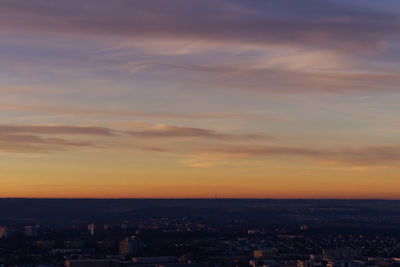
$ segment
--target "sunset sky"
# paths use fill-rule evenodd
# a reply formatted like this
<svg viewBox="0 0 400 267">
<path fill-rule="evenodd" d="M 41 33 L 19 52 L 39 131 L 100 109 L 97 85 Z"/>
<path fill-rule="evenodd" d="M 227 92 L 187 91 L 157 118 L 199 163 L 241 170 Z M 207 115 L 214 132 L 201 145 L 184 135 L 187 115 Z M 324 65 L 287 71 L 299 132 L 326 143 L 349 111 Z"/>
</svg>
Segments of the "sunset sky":
<svg viewBox="0 0 400 267">
<path fill-rule="evenodd" d="M 20 197 L 193 198 L 225 197 L 268 198 L 377 198 L 400 199 L 400 2 L 396 0 L 375 1 L 363 0 L 249 0 L 243 1 L 213 0 L 91 0 L 87 1 L 69 0 L 2 0 L 0 4 L 0 197 Z"/>
</svg>

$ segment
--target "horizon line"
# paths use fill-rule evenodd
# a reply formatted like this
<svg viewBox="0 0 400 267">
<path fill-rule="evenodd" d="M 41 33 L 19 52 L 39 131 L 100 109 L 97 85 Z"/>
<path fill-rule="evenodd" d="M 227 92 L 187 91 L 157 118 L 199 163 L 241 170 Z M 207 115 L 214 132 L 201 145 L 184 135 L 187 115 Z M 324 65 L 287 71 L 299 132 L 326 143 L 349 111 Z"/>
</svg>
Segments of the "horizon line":
<svg viewBox="0 0 400 267">
<path fill-rule="evenodd" d="M 148 198 L 144 197 L 138 198 L 111 198 L 103 197 L 105 198 L 85 197 L 0 197 L 0 200 L 12 199 L 29 200 L 349 200 L 347 201 L 353 200 L 366 201 L 364 200 L 385 201 L 400 201 L 400 198 L 245 198 L 247 197 L 241 198 L 226 198 L 222 197 L 210 198 L 193 197 L 183 198 L 165 198 L 161 197 L 155 198 Z"/>
</svg>

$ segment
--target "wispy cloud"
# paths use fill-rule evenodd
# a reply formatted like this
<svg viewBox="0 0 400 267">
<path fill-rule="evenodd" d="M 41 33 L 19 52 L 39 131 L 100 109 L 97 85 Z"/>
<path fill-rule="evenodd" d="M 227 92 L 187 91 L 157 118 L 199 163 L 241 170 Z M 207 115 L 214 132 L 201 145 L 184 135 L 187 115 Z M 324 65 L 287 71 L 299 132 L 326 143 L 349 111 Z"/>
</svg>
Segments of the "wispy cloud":
<svg viewBox="0 0 400 267">
<path fill-rule="evenodd" d="M 110 136 L 114 136 L 115 134 L 113 130 L 109 128 L 102 127 L 84 126 L 74 126 L 52 125 L 0 125 L 0 134 L 19 134 L 23 133 L 46 134 L 54 134 L 77 135 L 93 135 Z"/>
<path fill-rule="evenodd" d="M 248 139 L 246 140 L 255 139 L 263 140 L 273 139 L 272 137 L 267 135 L 261 134 L 248 134 L 240 135 L 232 134 L 220 133 L 214 130 L 198 128 L 185 127 L 181 127 L 162 124 L 158 124 L 151 127 L 149 129 L 133 131 L 127 131 L 126 133 L 132 136 L 142 138 L 183 138 L 188 137 L 217 139 L 222 140 L 226 139 L 230 140 L 235 139 Z"/>
<path fill-rule="evenodd" d="M 327 162 L 357 166 L 394 164 L 400 162 L 400 146 L 370 146 L 358 147 L 352 146 L 335 148 L 329 147 L 318 147 L 284 146 L 280 145 L 278 140 L 264 133 L 246 134 L 225 133 L 210 129 L 176 126 L 164 124 L 152 124 L 143 122 L 137 123 L 125 126 L 137 128 L 135 130 L 127 129 L 113 129 L 104 127 L 90 126 L 42 125 L 0 125 L 0 151 L 7 152 L 44 153 L 75 148 L 94 148 L 119 149 L 131 151 L 140 150 L 150 153 L 173 154 L 191 158 L 180 162 L 186 165 L 196 167 L 211 167 L 220 159 L 227 161 L 231 159 L 264 159 L 289 160 L 293 158 L 301 158 L 314 160 L 320 162 Z M 95 136 L 103 138 L 92 142 L 75 139 L 82 136 Z M 193 142 L 175 142 L 184 139 L 193 139 Z M 275 145 L 265 145 L 272 140 L 277 141 Z M 113 143 L 103 141 L 109 138 L 113 138 Z M 205 155 L 209 155 L 213 160 L 205 160 Z"/>
<path fill-rule="evenodd" d="M 193 158 L 191 159 L 187 159 L 180 161 L 180 163 L 189 167 L 196 168 L 207 168 L 214 167 L 216 163 L 216 161 L 208 160 Z"/>
<path fill-rule="evenodd" d="M 259 118 L 261 117 L 253 114 L 221 112 L 207 113 L 208 112 L 200 113 L 191 112 L 185 113 L 174 113 L 166 111 L 146 111 L 112 108 L 106 108 L 102 109 L 98 108 L 68 107 L 40 105 L 18 104 L 10 104 L 0 103 L 0 110 L 22 111 L 27 112 L 33 112 L 53 114 L 70 115 L 100 116 L 135 117 L 161 118 L 180 119 L 217 119 L 215 120 L 224 119 L 244 119 Z M 260 118 L 268 119 L 267 115 Z"/>
<path fill-rule="evenodd" d="M 34 70 L 39 64 L 43 72 L 58 71 L 57 76 L 74 73 L 78 78 L 81 73 L 91 76 L 100 73 L 98 79 L 113 75 L 120 70 L 124 74 L 145 76 L 151 80 L 163 80 L 170 84 L 177 80 L 186 84 L 204 84 L 210 87 L 234 88 L 247 91 L 286 93 L 323 92 L 339 93 L 370 90 L 379 91 L 397 90 L 400 70 L 397 64 L 385 64 L 398 53 L 400 23 L 396 10 L 390 10 L 368 0 L 362 5 L 358 2 L 306 0 L 306 4 L 293 1 L 220 1 L 216 3 L 209 0 L 186 3 L 174 0 L 166 2 L 158 0 L 143 1 L 89 1 L 82 3 L 76 0 L 49 4 L 42 0 L 32 2 L 7 0 L 2 2 L 0 12 L 5 15 L 0 18 L 0 32 L 14 36 L 42 35 L 56 43 L 66 36 L 78 42 L 75 48 L 63 47 L 50 53 L 51 60 L 43 61 L 42 54 L 46 54 L 42 48 L 39 58 L 30 62 L 16 54 L 8 60 L 26 64 L 25 69 Z M 84 51 L 85 42 L 88 38 L 99 49 Z"/>
<path fill-rule="evenodd" d="M 91 147 L 91 148 L 96 147 L 91 142 L 87 141 L 73 141 L 60 138 L 48 138 L 34 135 L 18 134 L 19 135 L 0 134 L 0 151 L 7 153 L 46 153 L 63 150 L 74 148 Z"/>
<path fill-rule="evenodd" d="M 78 34 L 84 36 L 102 37 L 107 36 L 161 38 L 203 40 L 218 42 L 234 42 L 260 44 L 301 44 L 309 46 L 324 46 L 356 50 L 379 46 L 384 41 L 390 39 L 398 39 L 397 34 L 399 27 L 396 12 L 380 11 L 371 8 L 337 2 L 308 0 L 307 4 L 294 1 L 276 1 L 270 2 L 248 1 L 244 2 L 234 1 L 193 1 L 189 2 L 175 1 L 132 1 L 128 3 L 124 1 L 88 1 L 84 3 L 77 1 L 57 2 L 50 5 L 45 1 L 38 0 L 33 2 L 19 1 L 3 1 L 1 8 L 1 23 L 3 31 L 11 29 L 56 34 Z"/>
<path fill-rule="evenodd" d="M 355 148 L 351 147 L 337 148 L 312 148 L 296 147 L 274 146 L 217 146 L 197 148 L 201 151 L 214 154 L 220 154 L 233 157 L 246 158 L 283 158 L 292 157 L 307 158 L 319 161 L 325 161 L 336 162 L 344 164 L 359 165 L 392 164 L 400 162 L 400 146 L 376 146 Z"/>
<path fill-rule="evenodd" d="M 127 127 L 136 127 L 136 130 L 124 129 L 113 129 L 105 127 L 93 126 L 44 125 L 0 125 L 0 143 L 2 151 L 31 152 L 47 152 L 69 147 L 91 147 L 100 146 L 87 141 L 75 140 L 78 137 L 84 136 L 101 137 L 103 141 L 112 137 L 117 144 L 124 146 L 124 142 L 137 139 L 141 141 L 140 145 L 135 145 L 135 149 L 151 152 L 174 152 L 174 150 L 180 151 L 180 148 L 168 147 L 159 147 L 152 142 L 155 140 L 164 140 L 169 144 L 168 140 L 171 139 L 175 140 L 181 138 L 196 138 L 199 142 L 208 140 L 231 141 L 239 140 L 244 141 L 256 140 L 260 141 L 274 139 L 266 134 L 241 134 L 221 133 L 217 131 L 208 129 L 185 127 L 174 126 L 162 124 L 139 123 L 135 122 L 124 126 Z"/>
<path fill-rule="evenodd" d="M 108 128 L 101 127 L 85 126 L 36 125 L 0 125 L 0 151 L 10 153 L 18 152 L 19 153 L 44 153 L 74 148 L 89 147 L 96 147 L 92 142 L 72 139 L 74 140 L 57 137 L 58 136 L 64 136 L 68 137 L 80 135 L 87 136 L 96 136 L 111 137 L 116 135 L 114 131 Z"/>
</svg>

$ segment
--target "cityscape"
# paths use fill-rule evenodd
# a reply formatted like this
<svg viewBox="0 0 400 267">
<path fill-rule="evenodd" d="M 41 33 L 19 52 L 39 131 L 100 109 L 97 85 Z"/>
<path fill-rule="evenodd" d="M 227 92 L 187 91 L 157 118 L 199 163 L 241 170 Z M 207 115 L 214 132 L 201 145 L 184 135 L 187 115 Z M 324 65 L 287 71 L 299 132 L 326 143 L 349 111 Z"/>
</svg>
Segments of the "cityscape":
<svg viewBox="0 0 400 267">
<path fill-rule="evenodd" d="M 400 266 L 400 201 L 366 200 L 280 200 L 235 199 L 141 200 L 128 199 L 113 200 L 9 199 L 2 199 L 0 203 L 7 216 L 0 221 L 0 266 L 65 266 L 69 267 L 78 266 L 194 266 L 293 266 L 300 267 L 323 266 Z M 30 209 L 29 215 L 23 213 Z"/>
<path fill-rule="evenodd" d="M 0 267 L 400 267 L 400 0 L 0 0 Z"/>
</svg>

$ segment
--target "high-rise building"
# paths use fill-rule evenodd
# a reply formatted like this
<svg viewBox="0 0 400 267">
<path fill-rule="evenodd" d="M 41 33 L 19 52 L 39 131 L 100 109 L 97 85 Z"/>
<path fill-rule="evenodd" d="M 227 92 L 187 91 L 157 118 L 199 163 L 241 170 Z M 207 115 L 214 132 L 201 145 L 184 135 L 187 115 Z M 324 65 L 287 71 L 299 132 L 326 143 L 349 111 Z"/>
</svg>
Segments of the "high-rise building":
<svg viewBox="0 0 400 267">
<path fill-rule="evenodd" d="M 8 235 L 8 231 L 7 226 L 0 226 L 0 238 L 7 238 Z"/>
<path fill-rule="evenodd" d="M 39 226 L 37 225 L 34 226 L 30 225 L 29 226 L 25 226 L 24 230 L 25 230 L 24 232 L 26 237 L 36 237 L 38 236 L 38 232 Z"/>
<path fill-rule="evenodd" d="M 131 236 L 133 237 L 126 238 L 120 241 L 119 246 L 119 253 L 122 255 L 126 255 L 135 256 L 137 252 L 138 248 L 138 242 L 135 237 L 136 236 Z"/>
<path fill-rule="evenodd" d="M 89 224 L 88 225 L 88 229 L 91 235 L 94 236 L 95 234 L 95 224 L 93 223 Z"/>
</svg>

